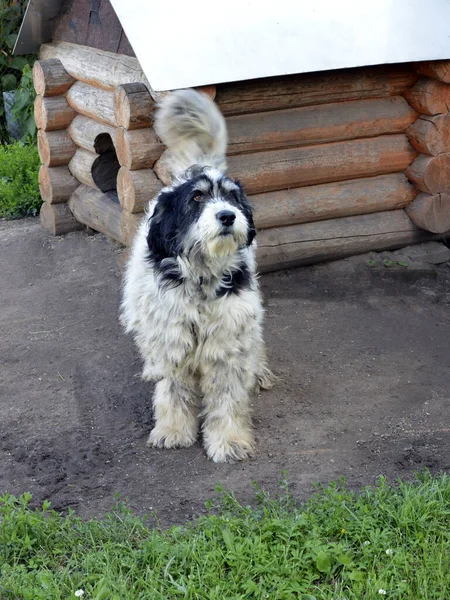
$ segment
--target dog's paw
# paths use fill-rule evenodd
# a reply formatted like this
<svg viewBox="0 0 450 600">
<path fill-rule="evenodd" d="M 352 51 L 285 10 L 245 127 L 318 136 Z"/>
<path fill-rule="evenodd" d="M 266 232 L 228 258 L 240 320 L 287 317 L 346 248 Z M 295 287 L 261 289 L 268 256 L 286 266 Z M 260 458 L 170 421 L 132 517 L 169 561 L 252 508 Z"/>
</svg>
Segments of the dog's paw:
<svg viewBox="0 0 450 600">
<path fill-rule="evenodd" d="M 205 447 L 208 458 L 214 462 L 221 463 L 240 461 L 254 456 L 255 450 L 255 442 L 253 436 L 248 433 L 241 437 L 237 437 L 233 439 L 220 438 L 215 440 L 212 439 L 206 440 Z"/>
<path fill-rule="evenodd" d="M 267 390 L 272 388 L 275 385 L 279 378 L 266 366 L 265 365 L 257 375 L 256 390 L 258 391 L 261 389 Z"/>
<path fill-rule="evenodd" d="M 185 430 L 181 431 L 170 427 L 156 425 L 154 429 L 151 432 L 147 442 L 148 446 L 160 448 L 174 448 L 189 447 L 195 443 L 197 437 L 196 433 Z"/>
</svg>

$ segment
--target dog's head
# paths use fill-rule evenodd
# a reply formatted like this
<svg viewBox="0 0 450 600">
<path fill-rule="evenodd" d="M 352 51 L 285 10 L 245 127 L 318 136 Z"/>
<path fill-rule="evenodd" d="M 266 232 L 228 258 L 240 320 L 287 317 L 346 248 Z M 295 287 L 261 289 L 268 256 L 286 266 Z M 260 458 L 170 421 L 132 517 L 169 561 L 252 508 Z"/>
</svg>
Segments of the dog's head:
<svg viewBox="0 0 450 600">
<path fill-rule="evenodd" d="M 218 260 L 222 263 L 226 257 L 232 258 L 238 251 L 251 244 L 256 234 L 251 207 L 241 185 L 214 168 L 194 166 L 190 168 L 174 186 L 162 191 L 159 196 L 151 219 L 147 240 L 152 262 L 169 279 L 179 279 L 179 272 L 177 268 L 177 258 L 181 257 L 195 263 L 212 264 Z"/>
</svg>

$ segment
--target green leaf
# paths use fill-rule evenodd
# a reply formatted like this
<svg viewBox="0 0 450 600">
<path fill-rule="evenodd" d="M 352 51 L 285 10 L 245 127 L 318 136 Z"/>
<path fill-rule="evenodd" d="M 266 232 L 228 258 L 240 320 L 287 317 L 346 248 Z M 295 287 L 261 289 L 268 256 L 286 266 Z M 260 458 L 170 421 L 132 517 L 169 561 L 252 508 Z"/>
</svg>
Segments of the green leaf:
<svg viewBox="0 0 450 600">
<path fill-rule="evenodd" d="M 342 554 L 338 556 L 337 559 L 342 565 L 347 566 L 351 564 L 352 562 L 352 561 L 351 557 L 345 554 Z"/>
<path fill-rule="evenodd" d="M 234 551 L 234 537 L 230 530 L 226 528 L 222 532 L 223 538 L 228 550 L 231 552 Z"/>
<path fill-rule="evenodd" d="M 6 74 L 1 77 L 1 85 L 2 91 L 10 91 L 14 90 L 17 86 L 17 80 L 14 74 Z"/>
<path fill-rule="evenodd" d="M 329 555 L 324 552 L 319 552 L 316 559 L 316 568 L 321 572 L 327 572 L 330 570 L 331 566 L 331 562 L 329 556 Z"/>
<path fill-rule="evenodd" d="M 364 572 L 360 571 L 353 571 L 347 576 L 353 581 L 355 581 L 360 582 L 364 580 Z"/>
<path fill-rule="evenodd" d="M 28 64 L 28 57 L 16 56 L 9 62 L 9 67 L 20 71 L 23 71 L 24 67 Z"/>
<path fill-rule="evenodd" d="M 15 33 L 11 33 L 4 38 L 6 45 L 12 50 L 14 46 L 15 42 L 17 38 L 17 34 Z"/>
<path fill-rule="evenodd" d="M 19 90 L 16 96 L 16 100 L 14 104 L 14 110 L 17 112 L 22 110 L 30 101 L 30 95 L 28 91 L 26 90 Z"/>
<path fill-rule="evenodd" d="M 316 600 L 316 597 L 312 595 L 308 594 L 302 594 L 301 599 L 302 600 Z"/>
</svg>

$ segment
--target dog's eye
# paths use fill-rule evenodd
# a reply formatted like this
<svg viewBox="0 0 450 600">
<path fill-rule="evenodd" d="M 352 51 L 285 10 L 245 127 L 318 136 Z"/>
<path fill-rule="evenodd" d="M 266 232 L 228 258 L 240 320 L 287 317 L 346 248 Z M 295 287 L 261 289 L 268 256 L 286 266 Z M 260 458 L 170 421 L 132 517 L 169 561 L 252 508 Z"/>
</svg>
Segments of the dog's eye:
<svg viewBox="0 0 450 600">
<path fill-rule="evenodd" d="M 203 192 L 196 190 L 193 195 L 193 200 L 199 202 L 203 200 Z"/>
</svg>

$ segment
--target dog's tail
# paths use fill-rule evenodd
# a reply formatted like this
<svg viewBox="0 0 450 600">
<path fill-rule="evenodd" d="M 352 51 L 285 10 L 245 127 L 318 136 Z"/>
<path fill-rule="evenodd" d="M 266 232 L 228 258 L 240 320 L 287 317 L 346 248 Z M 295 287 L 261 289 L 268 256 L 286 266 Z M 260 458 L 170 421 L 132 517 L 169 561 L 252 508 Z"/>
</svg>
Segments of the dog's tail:
<svg viewBox="0 0 450 600">
<path fill-rule="evenodd" d="M 177 177 L 193 165 L 210 166 L 225 171 L 226 165 L 227 131 L 224 118 L 217 106 L 207 95 L 190 89 L 176 91 L 163 98 L 156 114 L 154 126 L 158 135 L 169 150 L 169 156 L 165 161 L 171 172 L 173 177 Z"/>
</svg>

